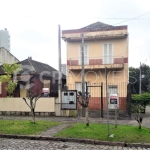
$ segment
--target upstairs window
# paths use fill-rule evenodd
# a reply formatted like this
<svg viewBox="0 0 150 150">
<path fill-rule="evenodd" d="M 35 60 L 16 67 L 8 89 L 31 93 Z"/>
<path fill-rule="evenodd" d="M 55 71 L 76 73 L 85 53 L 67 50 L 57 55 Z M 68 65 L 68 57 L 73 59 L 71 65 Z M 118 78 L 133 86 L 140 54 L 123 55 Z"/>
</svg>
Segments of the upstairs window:
<svg viewBox="0 0 150 150">
<path fill-rule="evenodd" d="M 113 44 L 111 43 L 105 43 L 103 46 L 103 64 L 113 64 Z"/>
<path fill-rule="evenodd" d="M 89 58 L 88 45 L 84 45 L 84 65 L 88 65 L 89 63 Z M 80 45 L 79 52 L 79 65 L 82 65 L 82 45 Z"/>
</svg>

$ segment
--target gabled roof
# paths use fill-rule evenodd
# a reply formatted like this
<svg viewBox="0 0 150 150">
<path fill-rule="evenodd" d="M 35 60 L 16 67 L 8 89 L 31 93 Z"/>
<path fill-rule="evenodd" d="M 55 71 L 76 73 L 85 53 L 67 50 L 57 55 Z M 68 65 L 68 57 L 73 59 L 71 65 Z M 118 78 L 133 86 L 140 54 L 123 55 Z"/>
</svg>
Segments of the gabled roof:
<svg viewBox="0 0 150 150">
<path fill-rule="evenodd" d="M 103 29 L 106 28 L 104 29 L 108 28 L 112 28 L 115 26 L 109 25 L 101 22 L 98 22 L 91 24 L 80 29 L 82 29 L 85 30 L 83 29 L 88 30 L 92 30 L 90 31 Z"/>
<path fill-rule="evenodd" d="M 26 75 L 26 73 L 31 74 L 38 74 L 43 73 L 43 75 L 47 75 L 52 76 L 54 71 L 58 71 L 57 70 L 47 64 L 43 63 L 33 60 L 32 59 L 30 56 L 29 58 L 19 62 L 16 64 L 20 64 L 22 65 L 22 69 L 24 69 L 17 74 L 25 73 Z M 2 71 L 2 66 L 0 66 L 0 74 L 5 74 L 3 70 Z M 66 77 L 64 74 L 62 78 L 65 79 Z M 46 74 L 46 72 L 48 72 L 51 74 Z"/>
<path fill-rule="evenodd" d="M 29 58 L 19 62 L 17 63 L 20 64 L 23 66 L 23 71 L 29 70 L 29 71 L 34 73 L 35 72 L 37 74 L 39 74 L 43 72 L 43 71 L 47 71 L 52 72 L 53 71 L 57 71 L 57 70 L 47 64 L 43 63 L 33 60 L 29 57 Z"/>
</svg>

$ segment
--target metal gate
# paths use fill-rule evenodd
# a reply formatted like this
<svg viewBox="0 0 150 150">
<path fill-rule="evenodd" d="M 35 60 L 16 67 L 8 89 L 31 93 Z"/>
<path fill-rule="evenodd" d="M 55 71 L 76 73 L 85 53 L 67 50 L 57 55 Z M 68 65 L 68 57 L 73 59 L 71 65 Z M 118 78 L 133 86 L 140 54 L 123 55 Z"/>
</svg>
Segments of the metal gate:
<svg viewBox="0 0 150 150">
<path fill-rule="evenodd" d="M 86 93 L 90 92 L 90 97 L 91 95 L 89 102 L 88 108 L 89 112 L 89 117 L 99 117 L 103 118 L 103 83 L 99 83 L 95 84 L 93 83 L 87 84 L 86 82 Z M 86 116 L 85 115 L 85 110 L 83 107 L 82 112 L 82 117 Z"/>
</svg>

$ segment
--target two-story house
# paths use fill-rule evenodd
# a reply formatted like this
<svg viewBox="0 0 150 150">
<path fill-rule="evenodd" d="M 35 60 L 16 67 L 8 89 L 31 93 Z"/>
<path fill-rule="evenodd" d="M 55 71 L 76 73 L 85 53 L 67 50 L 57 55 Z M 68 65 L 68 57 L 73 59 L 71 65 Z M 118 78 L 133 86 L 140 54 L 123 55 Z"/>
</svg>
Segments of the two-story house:
<svg viewBox="0 0 150 150">
<path fill-rule="evenodd" d="M 107 67 L 108 90 L 108 94 L 117 93 L 119 96 L 119 109 L 125 112 L 126 108 L 127 85 L 128 83 L 128 33 L 127 26 L 114 26 L 106 24 L 99 22 L 97 22 L 92 24 L 85 27 L 79 29 L 65 30 L 62 31 L 62 39 L 66 42 L 67 52 L 67 84 L 69 89 L 77 89 L 78 91 L 82 91 L 82 78 L 81 74 L 82 68 L 82 42 L 81 33 L 84 37 L 84 67 L 85 73 L 84 78 L 85 82 L 89 85 L 101 85 L 101 81 L 103 84 L 103 95 L 101 95 L 100 88 L 89 87 L 89 89 L 91 96 L 89 107 L 90 110 L 95 109 L 99 110 L 101 108 L 101 104 L 100 97 L 103 96 L 103 105 L 104 111 L 106 108 L 106 69 Z"/>
</svg>

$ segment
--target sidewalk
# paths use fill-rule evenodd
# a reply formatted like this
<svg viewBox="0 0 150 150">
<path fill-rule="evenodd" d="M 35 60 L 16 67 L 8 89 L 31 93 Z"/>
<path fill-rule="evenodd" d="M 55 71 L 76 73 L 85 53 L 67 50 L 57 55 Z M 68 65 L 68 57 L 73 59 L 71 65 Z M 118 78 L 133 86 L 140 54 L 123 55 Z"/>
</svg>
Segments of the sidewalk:
<svg viewBox="0 0 150 150">
<path fill-rule="evenodd" d="M 31 135 L 27 136 L 21 135 L 0 135 L 1 140 L 6 138 L 10 139 L 14 139 L 19 141 L 23 140 L 23 141 L 28 139 L 29 140 L 35 140 L 33 141 L 39 140 L 39 142 L 37 143 L 44 141 L 50 141 L 54 143 L 54 145 L 58 143 L 55 142 L 62 143 L 60 142 L 65 143 L 70 142 L 82 144 L 84 146 L 86 145 L 84 144 L 100 145 L 105 147 L 106 148 L 111 147 L 109 148 L 113 148 L 110 146 L 115 146 L 115 148 L 124 149 L 131 149 L 131 147 L 135 147 L 133 149 L 143 148 L 147 149 L 146 148 L 150 149 L 150 144 L 147 143 L 143 144 L 137 143 L 133 143 L 115 142 L 105 141 L 82 139 L 64 138 L 58 138 L 54 137 L 55 134 L 64 129 L 76 123 L 83 122 L 85 123 L 85 117 L 36 117 L 36 121 L 37 120 L 56 121 L 64 123 L 63 124 L 53 127 L 45 131 L 38 135 Z M 0 120 L 24 120 L 31 120 L 31 116 L 0 116 Z M 138 124 L 136 120 L 124 118 L 124 120 L 117 120 L 117 123 L 123 125 L 136 125 L 138 128 Z M 146 110 L 146 116 L 143 120 L 142 126 L 146 126 L 144 127 L 150 128 L 150 108 L 149 106 Z M 90 123 L 107 123 L 107 118 L 89 118 Z M 109 120 L 110 124 L 115 124 L 115 120 L 113 119 L 111 119 Z M 128 147 L 123 147 L 126 145 Z"/>
<path fill-rule="evenodd" d="M 85 117 L 41 117 L 37 116 L 36 119 L 37 120 L 43 120 L 61 122 L 64 124 L 60 125 L 59 125 L 49 129 L 46 131 L 42 133 L 41 132 L 41 136 L 46 136 L 53 137 L 53 135 L 62 130 L 76 123 L 81 122 L 85 122 Z M 31 120 L 31 116 L 0 116 L 0 119 L 9 120 L 9 119 L 14 120 Z M 134 119 L 124 118 L 126 119 L 118 120 L 117 119 L 117 124 L 124 125 L 133 125 L 138 126 L 137 120 L 136 122 Z M 142 126 L 144 126 L 150 129 L 150 107 L 147 107 L 146 109 L 146 113 L 145 118 L 143 118 Z M 89 118 L 89 122 L 92 123 L 107 123 L 107 118 Z M 114 119 L 110 119 L 109 122 L 111 124 L 115 124 L 115 120 Z"/>
</svg>

